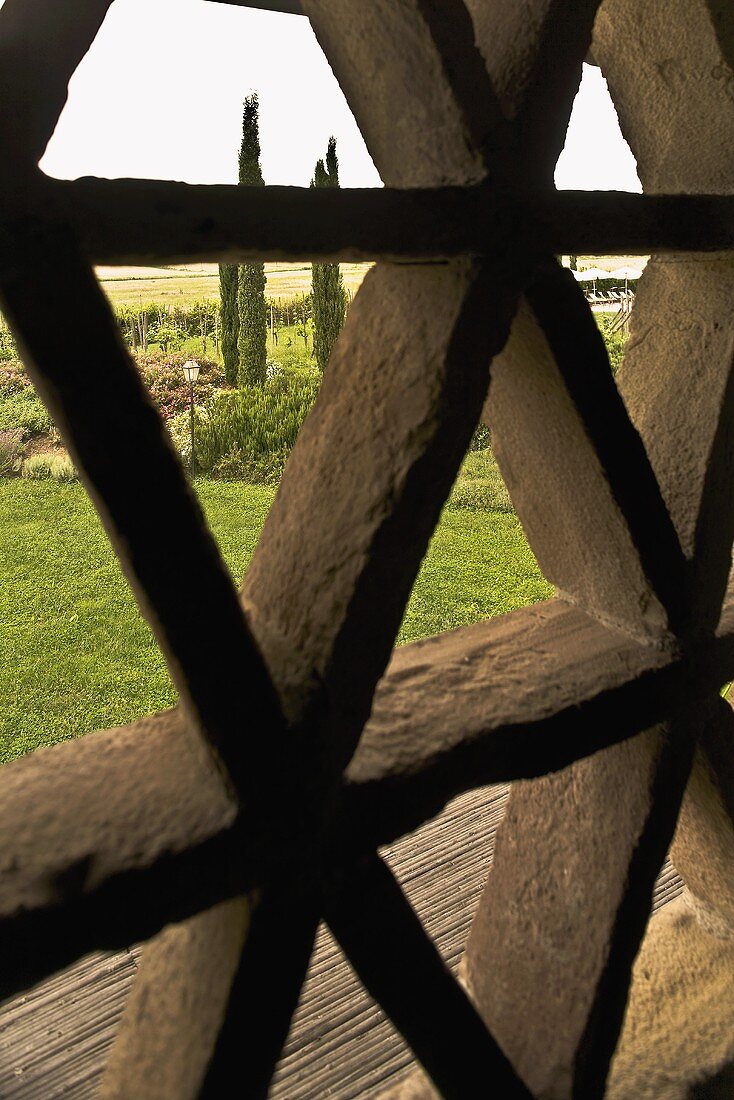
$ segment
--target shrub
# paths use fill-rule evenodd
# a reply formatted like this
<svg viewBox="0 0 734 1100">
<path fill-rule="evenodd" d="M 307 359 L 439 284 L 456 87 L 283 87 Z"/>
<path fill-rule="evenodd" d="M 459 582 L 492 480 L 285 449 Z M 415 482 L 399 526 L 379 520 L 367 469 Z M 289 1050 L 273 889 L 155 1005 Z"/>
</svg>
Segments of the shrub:
<svg viewBox="0 0 734 1100">
<path fill-rule="evenodd" d="M 628 338 L 628 333 L 624 328 L 620 328 L 613 332 L 611 330 L 613 317 L 598 313 L 594 315 L 607 349 L 613 374 L 615 374 L 622 362 L 626 343 Z"/>
<path fill-rule="evenodd" d="M 52 479 L 64 482 L 71 482 L 77 480 L 78 474 L 69 456 L 64 452 L 49 452 L 51 453 L 33 455 L 26 459 L 21 470 L 22 477 L 35 480 L 45 480 Z"/>
<path fill-rule="evenodd" d="M 21 362 L 16 359 L 8 359 L 0 362 L 0 397 L 5 397 L 22 391 L 31 387 L 31 382 Z"/>
<path fill-rule="evenodd" d="M 19 429 L 23 432 L 24 437 L 50 431 L 52 427 L 52 421 L 45 407 L 33 389 L 30 386 L 0 398 L 0 431 Z"/>
<path fill-rule="evenodd" d="M 259 480 L 276 478 L 293 446 L 302 423 L 314 403 L 321 379 L 313 373 L 305 375 L 277 375 L 262 386 L 247 387 L 218 394 L 196 418 L 195 439 L 197 462 L 202 472 L 211 473 L 231 469 L 238 465 L 256 475 Z M 184 456 L 188 451 L 184 419 L 179 417 L 171 433 Z"/>
<path fill-rule="evenodd" d="M 13 360 L 17 358 L 17 351 L 12 334 L 4 325 L 1 317 L 0 319 L 0 362 Z"/>
<path fill-rule="evenodd" d="M 168 421 L 189 408 L 190 388 L 183 375 L 183 365 L 190 356 L 179 353 L 160 358 L 146 353 L 137 353 L 135 358 L 143 380 L 150 393 L 153 400 L 163 419 Z M 201 370 L 195 389 L 195 399 L 197 404 L 202 404 L 209 400 L 215 392 L 226 384 L 222 367 L 210 360 L 196 358 Z"/>
<path fill-rule="evenodd" d="M 511 500 L 491 449 L 470 451 L 465 458 L 448 502 L 451 507 L 464 508 L 475 511 L 483 510 L 510 513 L 514 511 Z"/>
<path fill-rule="evenodd" d="M 0 475 L 5 476 L 15 472 L 19 469 L 25 449 L 23 441 L 23 433 L 19 428 L 6 431 L 0 431 Z"/>
<path fill-rule="evenodd" d="M 281 478 L 287 459 L 287 453 L 261 456 L 260 458 L 253 458 L 249 456 L 235 443 L 230 450 L 216 465 L 212 471 L 213 476 L 218 479 L 243 481 L 252 484 L 277 484 Z"/>
<path fill-rule="evenodd" d="M 485 425 L 480 423 L 476 428 L 470 444 L 470 451 L 486 450 L 490 445 L 491 441 L 490 429 Z"/>
</svg>

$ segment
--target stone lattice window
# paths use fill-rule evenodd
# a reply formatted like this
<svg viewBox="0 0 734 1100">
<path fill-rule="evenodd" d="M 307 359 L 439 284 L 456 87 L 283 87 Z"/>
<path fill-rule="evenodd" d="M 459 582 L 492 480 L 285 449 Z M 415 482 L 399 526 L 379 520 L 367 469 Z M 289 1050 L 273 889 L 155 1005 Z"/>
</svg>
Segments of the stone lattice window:
<svg viewBox="0 0 734 1100">
<path fill-rule="evenodd" d="M 91 950 L 150 940 L 105 1076 L 103 1097 L 170 1098 L 265 1094 L 298 996 L 319 919 L 324 918 L 361 979 L 405 1037 L 423 1068 L 402 1095 L 578 1097 L 603 1096 L 642 942 L 611 1085 L 626 1096 L 683 1096 L 689 1083 L 715 1077 L 733 1056 L 734 718 L 719 689 L 734 676 L 734 608 L 725 603 L 734 531 L 734 268 L 728 251 L 734 244 L 734 17 L 730 5 L 708 0 L 302 0 L 387 186 L 379 191 L 253 189 L 132 181 L 48 180 L 36 168 L 64 104 L 68 81 L 102 23 L 111 0 L 7 0 L 0 13 L 0 300 L 37 389 L 52 412 L 167 660 L 181 699 L 175 711 L 35 754 L 0 771 L 2 980 L 4 996 L 25 988 Z M 358 294 L 238 595 L 122 342 L 90 264 L 252 259 L 378 259 Z M 528 539 L 557 599 L 391 653 L 412 583 L 474 428 L 483 414 Z M 425 821 L 459 792 L 486 782 L 517 780 L 469 940 L 461 985 L 450 976 L 377 850 Z M 647 194 L 555 193 L 551 179 L 588 49 L 605 72 Z M 618 388 L 582 292 L 553 257 L 561 253 L 649 253 Z M 687 894 L 648 924 L 652 884 L 670 846 Z M 72 327 L 82 309 L 87 332 L 81 349 Z"/>
</svg>

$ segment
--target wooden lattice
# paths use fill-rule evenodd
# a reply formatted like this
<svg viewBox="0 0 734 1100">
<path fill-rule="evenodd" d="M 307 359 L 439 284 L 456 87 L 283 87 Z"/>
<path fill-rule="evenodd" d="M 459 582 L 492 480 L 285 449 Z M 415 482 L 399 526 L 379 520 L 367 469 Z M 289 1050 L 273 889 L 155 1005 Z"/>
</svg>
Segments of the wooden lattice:
<svg viewBox="0 0 734 1100">
<path fill-rule="evenodd" d="M 381 191 L 250 189 L 131 181 L 50 181 L 36 167 L 65 102 L 68 81 L 103 21 L 111 0 L 7 0 L 0 13 L 0 300 L 33 380 L 61 431 L 166 658 L 182 702 L 174 711 L 34 754 L 0 771 L 2 993 L 18 992 L 91 950 L 151 939 L 102 1087 L 104 1097 L 179 1097 L 265 1094 L 287 1032 L 321 916 L 442 1095 L 551 1096 L 601 1097 L 620 1031 L 632 967 L 648 921 L 652 885 L 679 823 L 673 854 L 699 913 L 723 935 L 734 915 L 731 710 L 717 695 L 734 673 L 734 609 L 724 605 L 734 531 L 732 499 L 734 241 L 732 20 L 725 5 L 694 0 L 571 0 L 302 0 L 387 186 Z M 288 466 L 238 599 L 199 507 L 122 343 L 90 264 L 252 259 L 378 259 L 360 291 Z M 517 510 L 556 600 L 390 653 L 413 580 L 482 410 Z M 467 949 L 463 988 L 446 969 L 376 849 L 427 820 L 459 792 L 491 780 L 517 783 Z M 551 180 L 592 33 L 649 195 L 554 193 Z M 656 253 L 641 286 L 620 390 L 582 294 L 554 253 Z M 80 348 L 71 323 L 83 309 L 87 337 Z"/>
</svg>

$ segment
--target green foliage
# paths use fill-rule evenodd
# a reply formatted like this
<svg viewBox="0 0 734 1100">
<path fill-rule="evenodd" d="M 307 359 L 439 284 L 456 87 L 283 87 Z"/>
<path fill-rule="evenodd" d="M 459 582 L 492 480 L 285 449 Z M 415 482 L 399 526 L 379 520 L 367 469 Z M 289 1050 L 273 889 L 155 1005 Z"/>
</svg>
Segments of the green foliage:
<svg viewBox="0 0 734 1100">
<path fill-rule="evenodd" d="M 470 451 L 477 451 L 487 449 L 491 444 L 491 436 L 490 429 L 485 425 L 481 423 L 476 428 L 470 444 Z"/>
<path fill-rule="evenodd" d="M 493 511 L 514 514 L 513 506 L 491 449 L 470 451 L 465 458 L 449 499 L 449 504 L 456 508 L 464 508 L 474 511 Z"/>
<path fill-rule="evenodd" d="M 307 377 L 277 375 L 263 386 L 243 387 L 236 391 L 220 393 L 198 414 L 195 424 L 195 441 L 197 462 L 201 471 L 207 473 L 230 469 L 236 460 L 248 465 L 266 460 L 266 466 L 271 470 L 282 467 L 293 446 L 302 423 L 314 403 L 320 380 L 312 375 Z M 180 440 L 180 436 L 174 435 L 174 441 Z M 183 435 L 182 424 L 178 430 Z"/>
<path fill-rule="evenodd" d="M 47 480 L 51 479 L 63 482 L 70 482 L 78 480 L 78 474 L 69 456 L 64 452 L 49 452 L 51 453 L 38 454 L 28 457 L 23 464 L 21 474 L 23 478 L 33 480 Z"/>
<path fill-rule="evenodd" d="M 12 334 L 5 326 L 0 316 L 0 363 L 17 358 L 17 351 Z"/>
<path fill-rule="evenodd" d="M 0 431 L 0 476 L 5 476 L 19 471 L 25 448 L 22 429 L 12 429 L 10 430 Z"/>
<path fill-rule="evenodd" d="M 346 312 L 346 296 L 339 264 L 312 264 L 312 280 L 314 339 L 314 351 L 319 369 L 323 372 L 327 364 L 333 347 L 344 324 Z M 338 165 L 335 137 L 331 137 L 328 143 L 326 161 L 318 159 L 311 186 L 317 188 L 339 188 Z"/>
<path fill-rule="evenodd" d="M 602 335 L 609 357 L 612 371 L 615 375 L 622 362 L 625 348 L 629 334 L 626 328 L 621 327 L 612 332 L 613 315 L 599 313 L 595 313 L 594 317 Z"/>
<path fill-rule="evenodd" d="M 259 118 L 259 99 L 257 93 L 253 92 L 245 98 L 243 105 L 242 137 L 240 149 L 238 166 L 239 172 L 239 184 L 247 186 L 264 186 L 264 181 L 260 165 Z"/>
<path fill-rule="evenodd" d="M 212 471 L 213 476 L 220 480 L 238 481 L 253 485 L 277 485 L 282 475 L 287 457 L 284 452 L 273 455 L 265 455 L 255 458 L 246 454 L 236 442 L 227 454 L 222 457 Z"/>
<path fill-rule="evenodd" d="M 261 385 L 265 382 L 267 335 L 267 308 L 265 298 L 266 277 L 263 264 L 244 264 L 239 266 L 237 300 L 239 326 L 237 339 L 238 357 L 237 384 L 241 386 Z M 264 186 L 260 162 L 259 121 L 259 100 L 256 92 L 244 98 L 242 136 L 239 156 L 239 184 L 246 186 Z"/>
<path fill-rule="evenodd" d="M 6 396 L 0 396 L 0 431 L 6 431 L 16 429 L 21 429 L 25 438 L 32 435 L 48 432 L 52 429 L 52 421 L 45 407 L 32 388 L 29 386 L 16 392 L 12 392 Z"/>
<path fill-rule="evenodd" d="M 219 269 L 221 309 L 221 350 L 227 382 L 231 385 L 236 385 L 239 367 L 239 355 L 238 342 L 239 330 L 238 277 L 239 269 L 238 265 L 220 264 Z"/>
<path fill-rule="evenodd" d="M 239 325 L 238 340 L 238 382 L 239 386 L 260 385 L 265 381 L 267 355 L 267 308 L 265 298 L 266 279 L 263 264 L 242 264 L 239 269 L 238 302 Z"/>
</svg>

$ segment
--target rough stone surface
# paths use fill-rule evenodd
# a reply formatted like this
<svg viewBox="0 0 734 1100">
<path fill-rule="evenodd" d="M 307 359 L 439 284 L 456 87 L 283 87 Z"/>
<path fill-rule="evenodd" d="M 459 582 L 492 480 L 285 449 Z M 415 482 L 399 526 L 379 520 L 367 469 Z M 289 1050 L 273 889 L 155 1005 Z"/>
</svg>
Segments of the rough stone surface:
<svg viewBox="0 0 734 1100">
<path fill-rule="evenodd" d="M 620 388 L 643 435 L 686 554 L 693 559 L 690 574 L 691 598 L 698 602 L 701 630 L 712 630 L 729 573 L 734 517 L 731 506 L 734 435 L 734 327 L 731 322 L 734 276 L 730 258 L 707 263 L 700 256 L 652 259 L 642 280 L 634 313 L 630 344 L 620 376 Z M 734 137 L 734 26 L 730 6 L 704 2 L 663 4 L 658 0 L 639 9 L 623 0 L 607 0 L 597 23 L 594 51 L 609 81 L 624 132 L 636 155 L 641 179 L 647 191 L 732 192 L 734 178 L 730 151 Z M 724 928 L 734 914 L 731 863 L 734 846 L 734 755 L 729 708 L 716 699 L 702 734 L 673 847 L 681 871 L 698 903 L 695 911 L 702 917 L 713 912 Z M 726 1003 L 710 1002 L 706 1015 L 708 1029 L 726 1026 Z M 663 24 L 665 35 L 655 32 Z"/>
<path fill-rule="evenodd" d="M 711 715 L 701 734 L 671 853 L 671 857 L 694 897 L 704 903 L 704 910 L 713 909 L 722 923 L 728 923 L 734 933 L 734 804 L 734 754 L 731 747 L 734 742 L 734 716 L 729 702 L 717 699 L 711 708 Z"/>
<path fill-rule="evenodd" d="M 248 905 L 245 899 L 234 899 L 164 931 L 154 941 L 155 964 L 142 968 L 135 981 L 125 1011 L 125 1023 L 114 1045 L 99 1093 L 99 1100 L 156 1100 L 168 1096 L 183 1100 L 194 1100 L 200 1093 L 202 1077 L 226 1008 L 229 985 L 227 978 L 233 972 L 241 952 L 247 927 Z M 181 1010 L 183 1004 L 189 1019 L 197 1020 L 197 1028 L 182 1029 Z"/>
<path fill-rule="evenodd" d="M 296 767 L 288 802 L 315 799 L 349 760 L 368 714 L 374 688 L 387 663 L 409 591 L 486 396 L 488 359 L 506 340 L 513 298 L 482 265 L 459 261 L 453 264 L 404 268 L 381 264 L 365 280 L 332 356 L 315 408 L 301 431 L 248 572 L 243 593 L 245 606 L 292 725 L 321 718 L 308 769 Z M 459 80 L 459 96 L 433 42 L 432 30 L 418 3 L 364 5 L 351 1 L 338 5 L 308 0 L 305 7 L 337 73 L 377 163 L 389 181 L 407 184 L 473 183 L 483 176 L 484 161 L 469 143 L 475 107 Z M 159 989 L 169 968 L 165 946 L 154 943 L 143 956 L 141 971 L 150 971 L 150 990 Z M 122 1026 L 129 1061 L 135 1065 L 137 1021 L 127 1013 Z M 182 1031 L 192 1026 L 180 988 L 177 1002 Z M 242 1052 L 219 1044 L 215 1056 L 217 1064 Z M 494 319 L 487 324 L 486 301 L 494 297 Z M 231 1002 L 247 1003 L 234 983 Z"/>
<path fill-rule="evenodd" d="M 717 623 L 730 567 L 734 517 L 730 502 L 734 488 L 734 328 L 730 319 L 734 311 L 734 262 L 721 258 L 675 257 L 651 259 L 639 283 L 624 361 L 618 373 L 618 386 L 634 423 L 642 437 L 689 564 L 689 598 L 695 603 L 697 630 L 711 630 Z M 734 109 L 730 140 L 734 144 Z"/>
<path fill-rule="evenodd" d="M 729 5 L 701 0 L 647 0 L 643 6 L 632 0 L 604 0 L 594 28 L 594 55 L 608 81 L 623 133 L 631 145 L 644 191 L 731 193 L 733 168 L 730 154 L 734 113 L 732 89 L 733 30 Z"/>
<path fill-rule="evenodd" d="M 466 975 L 500 1041 L 513 1050 L 517 1065 L 542 1096 L 600 1095 L 601 1082 L 590 1070 L 602 1071 L 604 1041 L 595 1040 L 593 1001 L 613 978 L 618 984 L 616 998 L 623 990 L 622 969 L 632 961 L 631 914 L 642 909 L 653 862 L 642 871 L 638 839 L 665 813 L 671 833 L 676 794 L 662 782 L 661 732 L 652 731 L 632 743 L 610 749 L 568 771 L 514 792 L 497 849 L 497 858 L 471 935 Z M 637 309 L 643 339 L 631 348 L 641 361 L 634 382 L 629 368 L 624 396 L 643 437 L 686 549 L 699 537 L 706 542 L 707 559 L 689 585 L 681 576 L 683 594 L 697 603 L 699 629 L 713 628 L 727 575 L 731 536 L 729 517 L 715 532 L 712 517 L 729 496 L 730 434 L 731 309 L 728 268 L 714 263 L 688 283 L 678 267 L 662 277 L 654 266 L 644 282 Z M 641 16 L 636 4 L 607 0 L 599 16 L 593 52 L 607 74 L 646 187 L 655 190 L 731 190 L 731 104 L 727 92 L 728 72 L 703 5 L 649 3 Z M 614 831 L 619 844 L 593 918 L 576 892 L 573 870 L 579 853 Z M 556 538 L 559 553 L 567 553 L 567 524 L 554 525 L 555 489 L 543 532 L 535 522 L 536 540 Z M 574 794 L 577 778 L 585 791 L 596 789 L 595 803 L 583 814 Z M 625 924 L 628 945 L 610 965 L 604 961 Z M 675 315 L 682 311 L 681 323 L 659 337 L 672 298 Z M 555 886 L 540 890 L 531 869 L 541 863 Z M 577 934 L 576 948 L 562 978 L 554 969 Z M 608 589 L 609 607 L 624 599 L 625 579 Z M 529 441 L 526 452 L 516 446 L 510 458 L 520 470 L 535 441 Z M 516 952 L 512 938 L 518 923 L 525 928 L 524 952 Z M 645 311 L 646 288 L 657 279 L 655 309 Z M 665 430 L 665 403 L 676 408 L 671 434 Z M 663 399 L 656 403 L 645 380 L 652 379 Z M 714 486 L 702 494 L 704 466 Z M 524 521 L 526 505 L 520 494 L 514 498 Z M 685 1082 L 686 1066 L 677 1066 L 678 1079 Z M 602 550 L 594 566 L 599 574 L 599 561 L 610 562 Z M 701 369 L 690 371 L 693 350 Z M 533 1007 L 529 1012 L 528 987 L 534 988 Z M 608 612 L 598 604 L 592 609 L 602 617 Z M 701 724 L 702 714 L 685 719 Z M 619 762 L 632 751 L 633 761 Z"/>
<path fill-rule="evenodd" d="M 668 618 L 644 570 L 630 528 L 578 408 L 569 391 L 543 331 L 527 300 L 523 300 L 516 316 L 508 345 L 492 366 L 492 382 L 483 417 L 491 428 L 498 462 L 529 541 L 544 572 L 571 600 L 592 614 L 648 641 L 668 637 Z M 598 569 L 602 559 L 606 568 Z"/>
<path fill-rule="evenodd" d="M 163 646 L 185 703 L 220 755 L 186 762 L 183 798 L 163 787 L 171 805 L 151 810 L 152 772 L 127 814 L 116 791 L 107 813 L 96 791 L 66 847 L 52 838 L 49 879 L 33 848 L 63 817 L 54 791 L 50 818 L 33 820 L 6 872 L 33 919 L 63 896 L 65 927 L 71 933 L 72 901 L 115 873 L 117 831 L 129 821 L 130 841 L 121 843 L 123 868 L 162 867 L 181 840 L 220 830 L 233 809 L 226 782 L 263 808 L 270 777 L 284 773 L 284 806 L 325 803 L 358 744 L 410 587 L 486 395 L 488 362 L 505 342 L 521 278 L 506 254 L 398 269 L 382 263 L 365 283 L 340 341 L 314 413 L 301 434 L 242 595 L 302 754 L 287 772 L 282 714 L 234 595 L 153 411 L 145 402 L 90 272 L 61 217 L 54 251 L 32 251 L 38 226 L 11 224 L 0 261 L 4 301 L 41 389 L 79 463 Z M 678 362 L 668 373 L 652 370 L 647 391 L 630 365 L 627 395 L 693 567 L 684 572 L 670 545 L 672 525 L 638 446 L 639 491 L 628 492 L 634 464 L 626 450 L 617 466 L 608 444 L 616 428 L 633 444 L 625 412 L 592 360 L 585 380 L 578 354 L 562 360 L 537 307 L 519 320 L 505 363 L 496 366 L 495 438 L 523 519 L 548 573 L 584 608 L 650 645 L 653 666 L 681 623 L 678 604 L 697 603 L 698 618 L 683 642 L 713 629 L 726 578 L 733 520 L 718 521 L 731 496 L 731 334 L 716 319 L 733 299 L 730 267 L 687 261 L 673 271 L 650 267 L 637 316 L 654 329 L 657 306 L 645 303 L 646 285 L 675 302 L 679 329 L 654 354 Z M 514 793 L 485 900 L 471 937 L 467 972 L 484 1012 L 526 1076 L 547 1096 L 600 1096 L 654 877 L 672 832 L 690 757 L 690 735 L 709 711 L 692 705 L 682 716 Z M 527 192 L 549 184 L 591 34 L 597 1 L 524 0 L 516 6 L 468 0 L 474 25 L 460 0 L 302 0 L 386 181 L 395 187 L 482 184 Z M 605 0 L 593 51 L 607 71 L 646 186 L 655 190 L 731 191 L 733 16 L 721 1 L 650 0 L 641 16 L 630 0 Z M 149 947 L 105 1085 L 109 1097 L 195 1095 L 224 1014 L 215 1063 L 240 1069 L 250 989 L 238 986 L 240 950 L 248 957 L 246 906 L 236 899 L 164 933 Z M 49 0 L 8 0 L 0 16 L 0 88 L 10 105 L 1 124 L 0 184 L 11 170 L 30 177 L 65 100 L 67 81 L 107 12 L 108 0 L 83 0 L 73 14 Z M 730 894 L 725 863 L 732 848 L 730 758 L 723 718 L 704 740 L 675 845 L 695 890 L 694 919 L 663 931 L 663 941 L 686 943 L 720 995 L 715 1007 L 702 1009 L 714 1034 L 689 1076 L 726 1083 L 728 1051 L 719 1041 L 730 1003 L 711 944 L 699 951 L 695 935 L 724 936 Z M 87 303 L 95 337 L 108 361 L 105 420 L 136 426 L 148 443 L 125 457 L 156 469 L 159 506 L 125 488 L 88 411 L 89 361 L 67 352 L 77 299 Z M 259 997 L 274 974 L 276 1011 L 269 1041 L 285 1029 L 300 975 L 277 930 L 259 941 Z M 206 563 L 197 622 L 227 629 L 191 631 L 166 551 L 192 544 Z M 659 411 L 703 341 L 709 358 L 697 381 L 680 383 L 671 438 L 646 418 L 648 400 Z M 542 462 L 554 468 L 546 495 L 524 490 L 522 464 L 535 452 L 534 479 L 542 486 Z M 583 870 L 611 849 L 605 874 L 583 891 Z M 46 329 L 36 327 L 34 305 L 46 296 L 57 311 Z M 606 691 L 620 650 L 590 676 Z M 74 800 L 91 785 L 80 752 L 81 774 L 65 789 Z M 190 787 L 198 766 L 216 788 L 201 799 Z M 192 660 L 191 637 L 212 637 L 204 659 Z M 122 760 L 101 755 L 104 776 L 122 776 Z M 639 329 L 628 361 L 656 344 Z M 576 479 L 576 508 L 552 503 Z M 239 691 L 245 669 L 260 695 L 253 721 L 253 684 Z M 309 806 L 303 831 L 309 835 L 318 815 Z M 181 833 L 181 802 L 194 827 Z M 571 707 L 575 690 L 554 697 Z M 397 768 L 407 758 L 396 737 Z M 553 416 L 563 441 L 546 430 Z M 678 443 L 674 462 L 662 451 Z M 604 411 L 614 414 L 605 438 Z"/>
<path fill-rule="evenodd" d="M 607 1013 L 624 993 L 619 921 L 632 882 L 643 905 L 642 873 L 631 869 L 632 853 L 649 845 L 650 818 L 662 772 L 675 784 L 676 757 L 661 732 L 649 733 L 603 752 L 603 768 L 598 756 L 580 762 L 552 777 L 515 785 L 497 841 L 494 864 L 470 934 L 465 963 L 465 978 L 489 1025 L 536 1096 L 559 1100 L 583 1085 L 585 1095 L 602 1095 L 604 1035 L 598 1036 L 591 1025 L 597 1000 L 604 989 Z M 582 1072 L 576 1064 L 581 1048 L 592 1047 L 594 1064 Z M 604 875 L 591 869 L 603 865 Z"/>
<path fill-rule="evenodd" d="M 619 1048 L 612 1064 L 607 1093 L 608 1100 L 689 1100 L 730 1096 L 732 1091 L 708 1091 L 703 1085 L 734 1059 L 734 938 L 712 933 L 698 920 L 684 895 L 654 916 L 635 964 L 632 988 Z"/>
<path fill-rule="evenodd" d="M 67 877 L 90 891 L 112 874 L 149 866 L 160 856 L 209 837 L 233 823 L 237 811 L 215 769 L 205 766 L 197 739 L 187 729 L 178 711 L 170 711 L 131 726 L 91 734 L 76 742 L 38 751 L 2 767 L 2 798 L 0 802 L 0 831 L 4 837 L 0 885 L 0 912 L 7 917 L 21 909 L 49 906 L 57 900 Z M 73 868 L 85 868 L 81 883 L 73 873 Z"/>
</svg>

